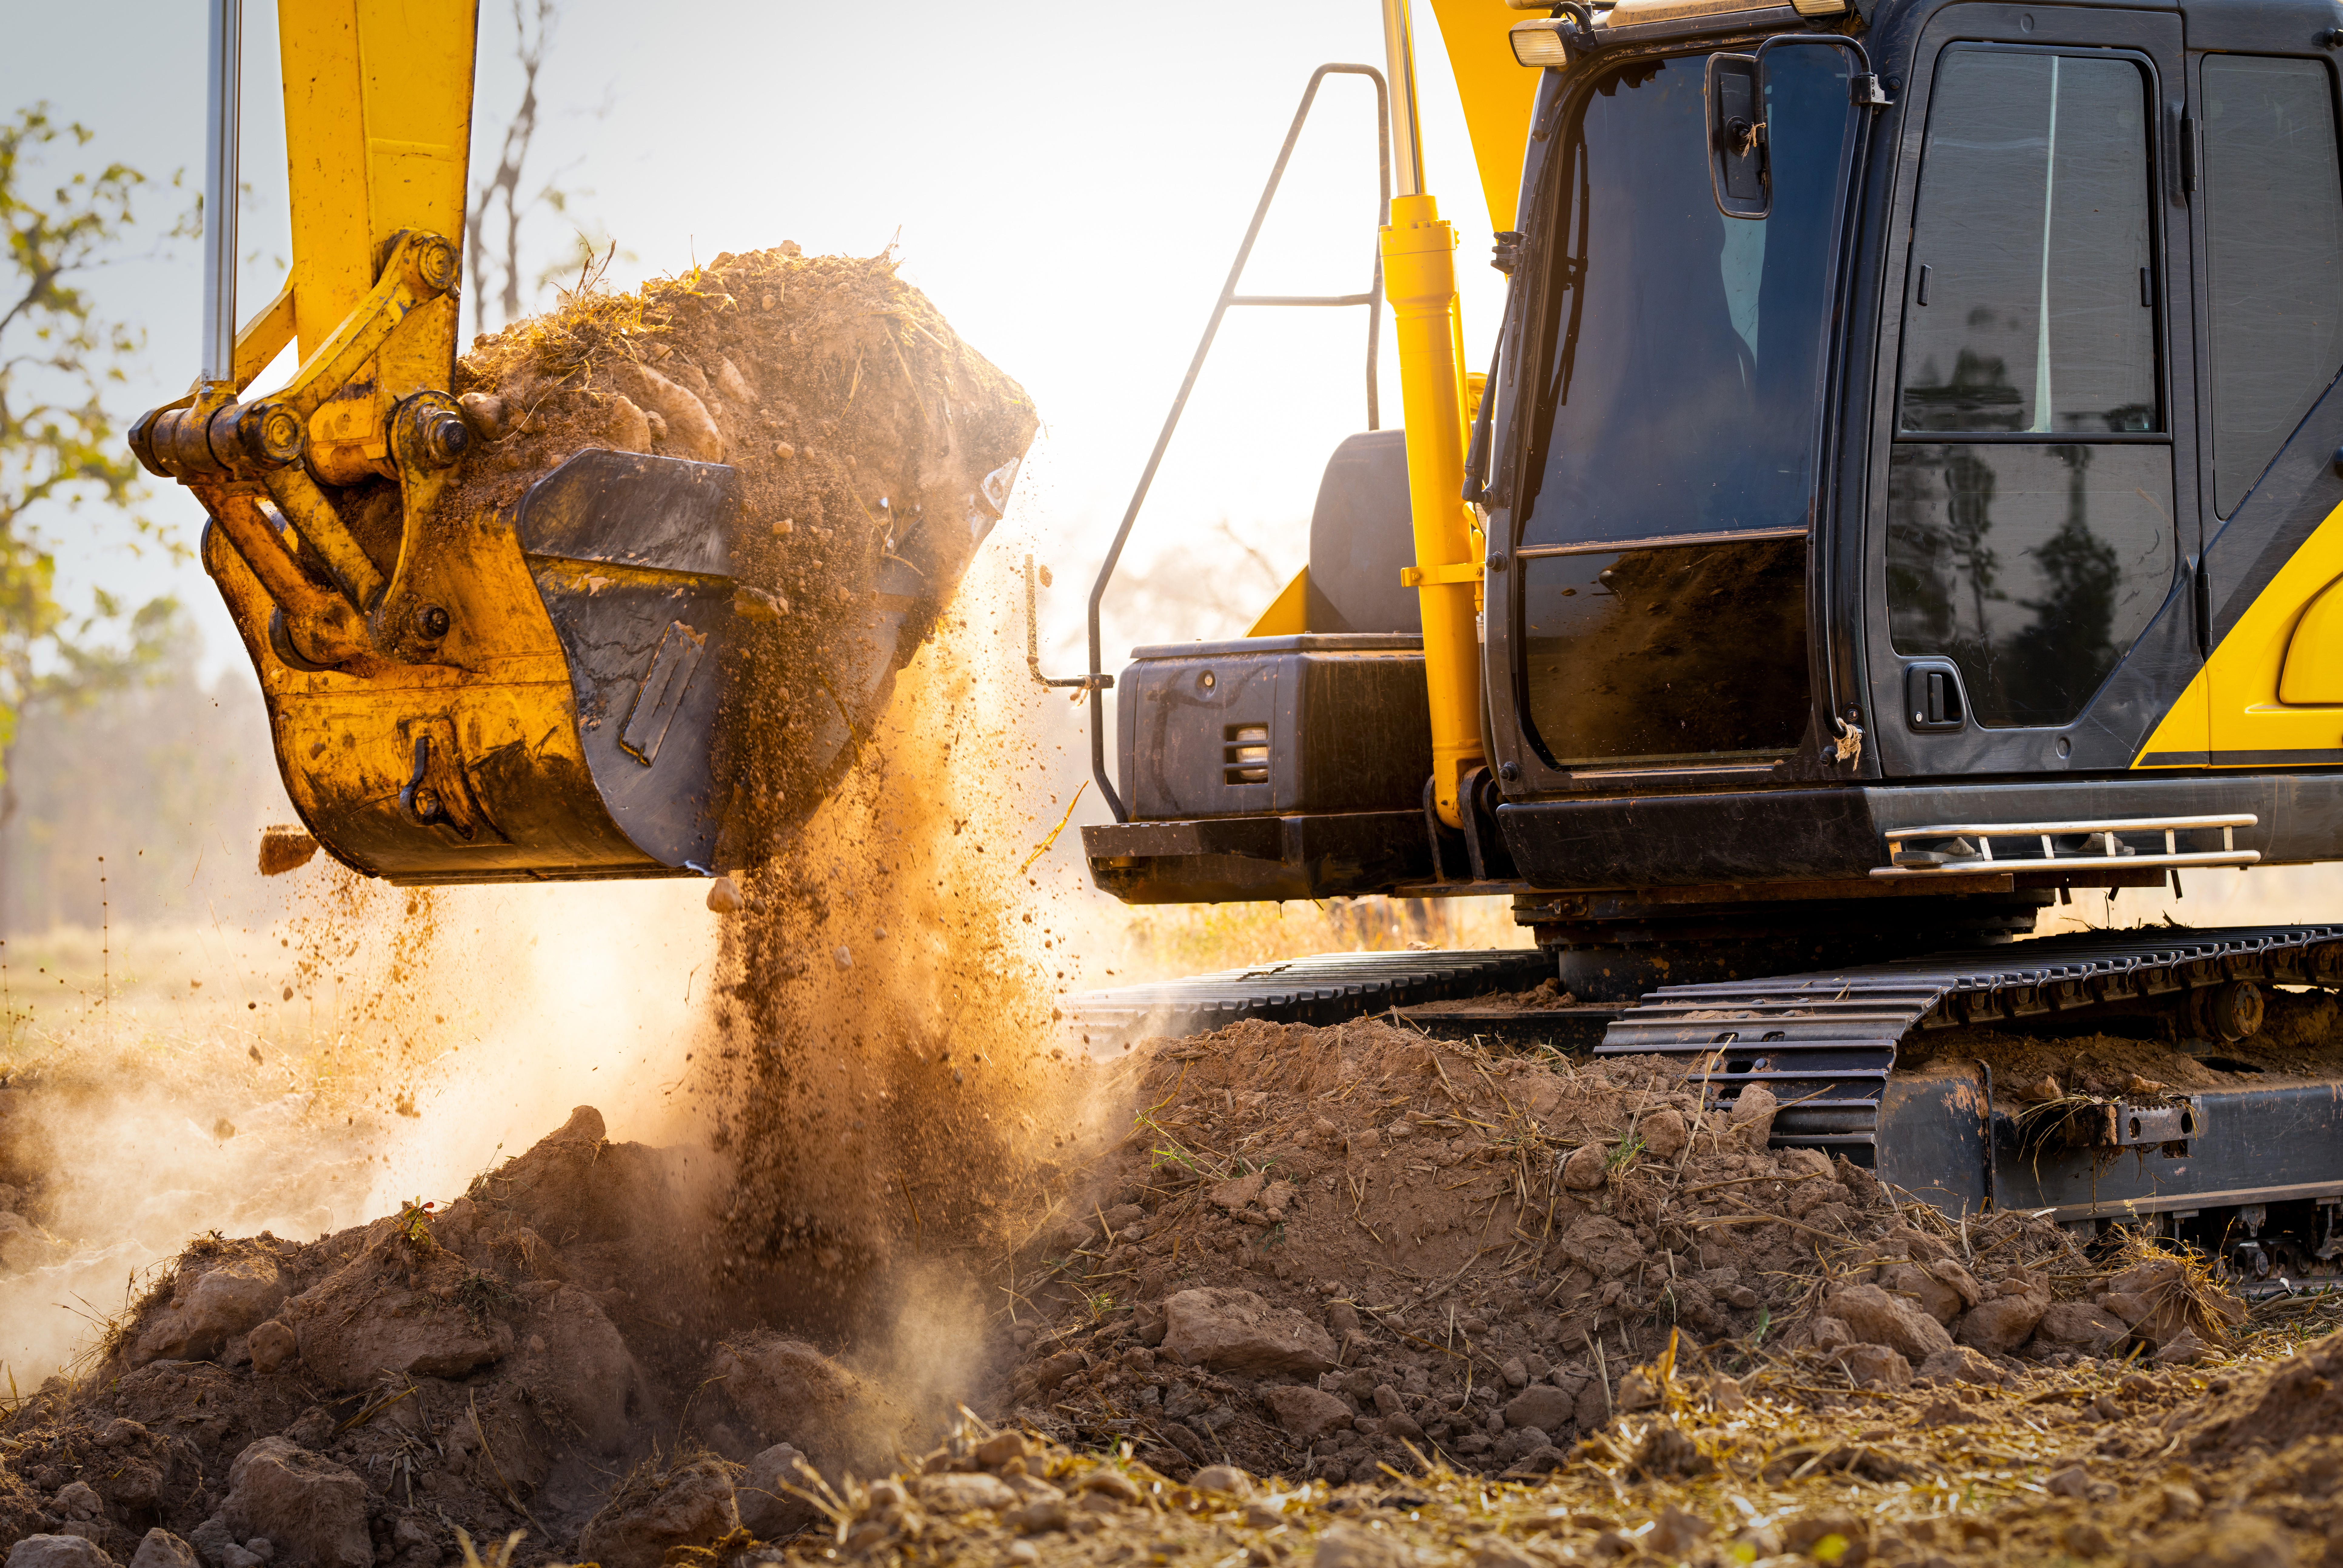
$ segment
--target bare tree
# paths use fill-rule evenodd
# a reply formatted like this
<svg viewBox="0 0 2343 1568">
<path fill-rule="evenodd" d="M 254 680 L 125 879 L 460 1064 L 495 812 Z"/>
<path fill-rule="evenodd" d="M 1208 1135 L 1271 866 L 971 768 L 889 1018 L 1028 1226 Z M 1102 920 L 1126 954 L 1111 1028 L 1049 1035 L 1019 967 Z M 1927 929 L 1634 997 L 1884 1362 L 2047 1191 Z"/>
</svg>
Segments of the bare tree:
<svg viewBox="0 0 2343 1568">
<path fill-rule="evenodd" d="M 522 89 L 518 103 L 505 128 L 497 163 L 473 191 L 465 244 L 472 283 L 476 331 L 488 330 L 491 299 L 497 307 L 497 326 L 507 325 L 542 297 L 547 288 L 607 251 L 631 260 L 631 253 L 616 251 L 598 222 L 577 219 L 574 204 L 594 194 L 590 188 L 568 186 L 561 183 L 576 164 L 556 169 L 531 190 L 530 160 L 540 122 L 539 80 L 553 43 L 559 17 L 558 0 L 512 0 L 515 57 L 521 68 Z M 539 208 L 572 221 L 574 238 L 534 274 L 524 271 L 522 255 L 524 221 Z M 598 118 L 608 113 L 608 100 L 591 113 Z"/>
<path fill-rule="evenodd" d="M 497 166 L 476 190 L 466 234 L 469 267 L 472 276 L 476 328 L 487 330 L 489 256 L 488 236 L 492 208 L 500 200 L 503 209 L 502 250 L 501 321 L 509 322 L 521 311 L 519 252 L 521 218 L 542 201 L 542 192 L 523 201 L 518 192 L 538 122 L 538 83 L 557 15 L 554 0 L 535 0 L 533 15 L 524 10 L 523 0 L 512 0 L 516 55 L 522 68 L 523 88 L 518 106 L 507 124 Z"/>
</svg>

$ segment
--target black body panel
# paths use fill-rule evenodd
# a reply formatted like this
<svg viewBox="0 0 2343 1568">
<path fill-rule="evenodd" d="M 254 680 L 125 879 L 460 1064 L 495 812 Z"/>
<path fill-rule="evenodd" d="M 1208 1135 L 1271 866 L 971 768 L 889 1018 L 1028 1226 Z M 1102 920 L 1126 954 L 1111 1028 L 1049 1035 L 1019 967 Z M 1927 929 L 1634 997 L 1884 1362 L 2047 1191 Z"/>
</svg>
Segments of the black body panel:
<svg viewBox="0 0 2343 1568">
<path fill-rule="evenodd" d="M 1402 586 L 1401 571 L 1415 562 L 1403 431 L 1395 429 L 1356 434 L 1342 440 L 1328 462 L 1316 498 L 1311 524 L 1306 626 L 1312 633 L 1398 633 L 1421 636 L 1420 598 L 1416 590 Z"/>
<path fill-rule="evenodd" d="M 1301 636 L 1141 648 L 1118 682 L 1118 725 L 1126 794 L 1135 820 L 1283 813 L 1404 809 L 1417 804 L 1432 764 L 1428 702 L 1419 639 L 1400 635 Z"/>
<path fill-rule="evenodd" d="M 1433 853 L 1421 812 L 1372 812 L 1092 825 L 1081 829 L 1095 884 L 1130 903 L 1222 902 L 1317 899 L 1376 893 L 1431 879 Z"/>
</svg>

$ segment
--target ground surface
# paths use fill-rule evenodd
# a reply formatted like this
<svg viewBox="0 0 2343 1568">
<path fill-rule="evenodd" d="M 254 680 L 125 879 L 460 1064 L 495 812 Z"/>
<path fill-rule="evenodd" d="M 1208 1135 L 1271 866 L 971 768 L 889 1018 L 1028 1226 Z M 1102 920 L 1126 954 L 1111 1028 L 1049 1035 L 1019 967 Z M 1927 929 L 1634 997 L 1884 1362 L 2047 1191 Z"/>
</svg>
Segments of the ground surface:
<svg viewBox="0 0 2343 1568">
<path fill-rule="evenodd" d="M 2343 1338 L 2327 1297 L 2239 1303 L 2194 1264 L 2141 1244 L 2083 1250 L 2066 1231 L 2015 1214 L 1954 1223 L 1813 1152 L 1770 1149 L 1765 1106 L 1708 1111 L 1657 1061 L 1508 1057 L 1369 1020 L 1330 1029 L 1246 1023 L 1201 1040 L 1151 1042 L 1098 1070 L 1091 1096 L 1108 1131 L 1032 1167 L 995 1245 L 832 1253 L 819 1235 L 755 1268 L 730 1251 L 726 1166 L 705 1152 L 610 1142 L 589 1109 L 442 1211 L 410 1210 L 313 1241 L 202 1237 L 68 1376 L 14 1396 L 0 1426 L 0 1535 L 14 1568 L 48 1568 L 59 1535 L 145 1568 L 176 1539 L 211 1568 L 432 1568 L 521 1532 L 510 1560 L 639 1565 L 745 1559 L 1385 1563 L 1600 1560 L 1931 1563 L 1981 1559 L 2343 1564 Z"/>
</svg>

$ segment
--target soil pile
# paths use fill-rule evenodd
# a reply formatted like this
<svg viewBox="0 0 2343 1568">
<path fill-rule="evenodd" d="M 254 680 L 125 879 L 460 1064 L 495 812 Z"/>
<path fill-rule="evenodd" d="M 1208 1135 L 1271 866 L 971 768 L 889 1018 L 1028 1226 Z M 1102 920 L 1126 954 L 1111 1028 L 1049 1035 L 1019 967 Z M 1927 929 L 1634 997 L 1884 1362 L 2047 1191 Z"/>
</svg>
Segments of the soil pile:
<svg viewBox="0 0 2343 1568">
<path fill-rule="evenodd" d="M 894 256 L 808 257 L 786 242 L 619 293 L 599 288 L 590 274 L 557 310 L 478 339 L 458 363 L 455 387 L 483 446 L 439 503 L 443 516 L 461 519 L 516 503 L 529 485 L 579 451 L 595 447 L 729 465 L 737 473 L 731 555 L 743 634 L 728 672 L 718 771 L 728 807 L 720 858 L 726 869 L 759 865 L 820 803 L 886 700 L 894 674 L 933 629 L 974 551 L 1001 513 L 1038 420 L 1021 387 L 960 339 L 924 296 L 899 277 Z"/>
<path fill-rule="evenodd" d="M 834 1481 L 883 1471 L 924 1428 L 866 1379 L 803 1342 L 764 1326 L 791 1320 L 786 1292 L 757 1295 L 729 1287 L 718 1264 L 722 1233 L 708 1222 L 721 1186 L 707 1153 L 607 1142 L 598 1113 L 584 1107 L 536 1148 L 484 1176 L 443 1212 L 418 1206 L 304 1245 L 270 1237 L 199 1240 L 113 1330 L 81 1372 L 16 1402 L 0 1425 L 0 1545 L 41 1534 L 78 1534 L 124 1563 L 158 1527 L 192 1543 L 212 1568 L 287 1563 L 436 1565 L 452 1554 L 451 1522 L 486 1539 L 523 1529 L 547 1552 L 655 1565 L 666 1544 L 725 1534 L 747 1513 L 769 1534 L 803 1523 L 795 1503 L 770 1487 L 800 1456 Z"/>
<path fill-rule="evenodd" d="M 1716 1110 L 1662 1059 L 1509 1059 L 1368 1020 L 1331 1029 L 1247 1022 L 1199 1040 L 1155 1043 L 1134 1066 L 1135 1129 L 1101 1169 L 1086 1211 L 1065 1214 L 1027 1251 L 1023 1359 L 1006 1396 L 1017 1420 L 1077 1445 L 1127 1442 L 1167 1475 L 1212 1462 L 1335 1483 L 1413 1466 L 1418 1452 L 1481 1473 L 1540 1472 L 1638 1399 L 1628 1368 L 1652 1361 L 1679 1331 L 1692 1342 L 1815 1347 L 1845 1381 L 1891 1390 L 1926 1377 L 1997 1380 L 2133 1347 L 2184 1363 L 2224 1339 L 2237 1308 L 2176 1259 L 2094 1265 L 2056 1225 L 2007 1214 L 1954 1227 L 1924 1205 L 1900 1204 L 1864 1171 L 1809 1150 L 1767 1148 L 1775 1105 L 1760 1090 Z"/>
</svg>

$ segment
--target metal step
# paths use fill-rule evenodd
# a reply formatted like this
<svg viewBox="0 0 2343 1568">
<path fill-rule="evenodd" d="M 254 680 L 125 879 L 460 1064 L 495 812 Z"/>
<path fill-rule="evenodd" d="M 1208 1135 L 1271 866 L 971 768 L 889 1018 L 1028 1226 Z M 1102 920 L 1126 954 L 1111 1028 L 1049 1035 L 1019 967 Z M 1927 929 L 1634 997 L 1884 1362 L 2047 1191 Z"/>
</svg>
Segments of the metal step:
<svg viewBox="0 0 2343 1568">
<path fill-rule="evenodd" d="M 1324 1025 L 1393 1008 L 1532 987 L 1555 974 L 1554 955 L 1532 948 L 1330 953 L 1166 981 L 1078 993 L 1062 1004 L 1070 1019 L 1093 1049 L 1155 1034 L 1176 1038 L 1211 1031 L 1244 1018 Z"/>
</svg>

